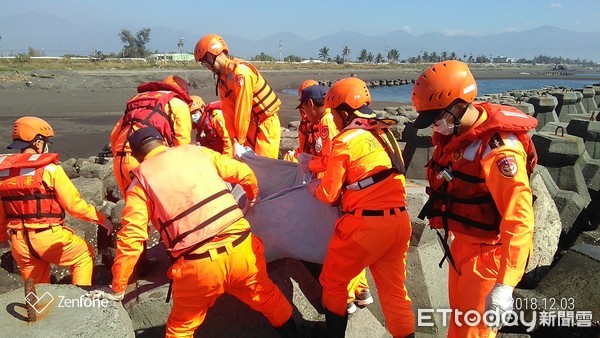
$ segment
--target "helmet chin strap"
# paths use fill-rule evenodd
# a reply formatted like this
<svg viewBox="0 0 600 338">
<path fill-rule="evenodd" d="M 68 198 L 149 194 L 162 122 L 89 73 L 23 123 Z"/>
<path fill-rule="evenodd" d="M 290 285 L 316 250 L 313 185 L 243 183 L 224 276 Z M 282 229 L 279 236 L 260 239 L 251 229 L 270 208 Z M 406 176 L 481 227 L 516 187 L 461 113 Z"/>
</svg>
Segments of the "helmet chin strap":
<svg viewBox="0 0 600 338">
<path fill-rule="evenodd" d="M 459 129 L 461 121 L 460 119 L 453 115 L 454 117 L 454 123 L 453 135 L 458 135 L 459 133 Z"/>
<path fill-rule="evenodd" d="M 455 105 L 450 109 L 445 108 L 446 113 L 450 114 L 454 118 L 453 127 L 454 125 L 453 131 L 453 135 L 458 135 L 459 133 L 459 129 L 461 122 L 461 118 L 457 116 L 452 112 L 452 108 L 453 108 L 457 105 Z M 460 115 L 462 117 L 466 111 L 469 105 L 465 105 L 461 110 Z"/>
<path fill-rule="evenodd" d="M 219 96 L 218 89 L 218 84 L 219 78 L 217 73 L 213 72 L 213 77 L 215 81 L 215 95 L 218 96 Z"/>
</svg>

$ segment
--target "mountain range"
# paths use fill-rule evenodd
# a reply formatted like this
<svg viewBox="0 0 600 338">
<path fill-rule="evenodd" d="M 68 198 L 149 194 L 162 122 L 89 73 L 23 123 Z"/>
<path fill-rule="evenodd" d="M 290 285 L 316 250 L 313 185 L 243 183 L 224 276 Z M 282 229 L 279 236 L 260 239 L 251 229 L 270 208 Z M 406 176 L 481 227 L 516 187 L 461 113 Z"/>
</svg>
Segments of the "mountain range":
<svg viewBox="0 0 600 338">
<path fill-rule="evenodd" d="M 363 48 L 377 56 L 379 52 L 385 57 L 388 49 L 397 49 L 400 53 L 400 59 L 416 56 L 424 52 L 449 53 L 455 52 L 458 57 L 469 56 L 505 56 L 517 59 L 524 58 L 530 59 L 538 55 L 589 60 L 600 62 L 600 32 L 585 33 L 548 26 L 541 26 L 530 30 L 519 32 L 507 32 L 482 36 L 473 36 L 463 35 L 449 36 L 439 33 L 431 33 L 415 35 L 399 30 L 376 36 L 368 36 L 352 31 L 342 31 L 312 40 L 308 40 L 290 32 L 280 32 L 258 40 L 237 35 L 223 35 L 233 55 L 248 59 L 262 53 L 279 58 L 281 45 L 281 56 L 295 55 L 305 58 L 318 58 L 320 48 L 329 47 L 329 56 L 334 57 L 342 54 L 342 49 L 347 46 L 351 50 L 350 59 L 355 60 Z M 0 17 L 0 55 L 26 53 L 29 47 L 42 51 L 49 56 L 59 56 L 67 54 L 89 55 L 94 48 L 106 54 L 119 52 L 124 47 L 118 35 L 122 29 L 127 28 L 133 33 L 144 27 L 132 28 L 117 24 L 87 25 L 76 24 L 54 16 L 29 11 L 27 14 Z M 196 42 L 205 32 L 192 32 L 168 28 L 162 25 L 147 25 L 151 29 L 150 40 L 146 47 L 151 51 L 176 52 L 180 36 L 184 38 L 184 51 L 192 52 Z"/>
</svg>

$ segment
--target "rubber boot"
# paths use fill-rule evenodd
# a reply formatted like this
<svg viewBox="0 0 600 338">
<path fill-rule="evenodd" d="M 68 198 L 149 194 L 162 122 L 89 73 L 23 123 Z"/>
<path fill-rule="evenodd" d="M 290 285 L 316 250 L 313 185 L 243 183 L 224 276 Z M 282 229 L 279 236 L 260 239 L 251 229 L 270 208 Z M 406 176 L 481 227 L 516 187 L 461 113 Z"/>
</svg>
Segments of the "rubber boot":
<svg viewBox="0 0 600 338">
<path fill-rule="evenodd" d="M 346 313 L 343 317 L 337 315 L 325 308 L 326 323 L 327 327 L 326 332 L 326 337 L 331 338 L 344 338 L 348 320 L 348 314 Z"/>
<path fill-rule="evenodd" d="M 300 333 L 297 325 L 292 315 L 281 327 L 274 328 L 280 336 L 280 337 L 285 338 L 295 338 L 300 337 Z"/>
</svg>

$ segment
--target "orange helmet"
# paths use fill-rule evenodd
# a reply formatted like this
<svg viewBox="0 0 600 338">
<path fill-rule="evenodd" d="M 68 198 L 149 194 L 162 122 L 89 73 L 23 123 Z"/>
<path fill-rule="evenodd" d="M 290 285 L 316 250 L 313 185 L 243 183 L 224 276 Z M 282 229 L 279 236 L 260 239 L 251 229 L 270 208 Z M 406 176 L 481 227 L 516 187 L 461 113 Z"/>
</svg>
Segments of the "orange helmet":
<svg viewBox="0 0 600 338">
<path fill-rule="evenodd" d="M 353 115 L 365 118 L 374 118 L 376 115 L 371 108 L 367 107 L 371 102 L 371 98 L 370 93 L 365 82 L 355 77 L 349 77 L 336 81 L 329 89 L 325 97 L 325 107 L 328 108 L 343 110 L 349 114 L 349 119 Z"/>
<path fill-rule="evenodd" d="M 190 113 L 192 114 L 198 110 L 200 110 L 200 113 L 203 113 L 206 106 L 203 100 L 200 96 L 195 95 L 191 95 L 190 97 L 192 100 L 192 102 L 190 106 Z"/>
<path fill-rule="evenodd" d="M 316 81 L 311 79 L 307 79 L 309 80 L 305 80 L 299 87 L 298 90 L 298 95 L 300 98 L 302 90 L 308 87 L 320 84 Z"/>
<path fill-rule="evenodd" d="M 34 141 L 38 135 L 44 138 L 54 137 L 54 132 L 51 126 L 44 120 L 40 118 L 31 116 L 26 116 L 20 118 L 15 121 L 12 132 L 12 138 L 13 142 L 6 148 L 11 149 L 22 149 L 29 146 Z"/>
<path fill-rule="evenodd" d="M 201 62 L 207 52 L 215 56 L 219 55 L 222 52 L 229 53 L 227 45 L 220 35 L 213 34 L 209 34 L 201 38 L 196 45 L 194 50 L 194 54 L 196 62 Z"/>
<path fill-rule="evenodd" d="M 417 128 L 424 128 L 429 126 L 439 117 L 442 112 L 457 100 L 467 103 L 472 103 L 477 95 L 477 85 L 473 76 L 467 65 L 462 62 L 454 60 L 448 60 L 433 65 L 422 73 L 415 83 L 412 92 L 412 101 L 419 115 L 415 121 L 414 126 Z"/>
<path fill-rule="evenodd" d="M 175 75 L 170 75 L 165 78 L 162 82 L 169 85 L 178 87 L 185 91 L 187 93 L 189 93 L 189 87 L 187 83 L 187 81 L 180 77 Z"/>
</svg>

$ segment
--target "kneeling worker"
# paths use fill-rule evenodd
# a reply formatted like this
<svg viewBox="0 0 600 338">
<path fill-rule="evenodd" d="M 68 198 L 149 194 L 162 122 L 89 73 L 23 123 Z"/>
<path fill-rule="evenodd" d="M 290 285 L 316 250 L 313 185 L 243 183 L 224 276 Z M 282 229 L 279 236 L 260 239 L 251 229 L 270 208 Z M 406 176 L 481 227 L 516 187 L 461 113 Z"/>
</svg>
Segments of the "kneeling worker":
<svg viewBox="0 0 600 338">
<path fill-rule="evenodd" d="M 0 242 L 6 242 L 10 233 L 12 254 L 19 267 L 23 280 L 31 278 L 37 283 L 50 283 L 50 264 L 69 266 L 73 285 L 91 285 L 93 268 L 93 248 L 64 224 L 65 210 L 78 219 L 99 224 L 111 231 L 113 226 L 102 214 L 82 200 L 79 193 L 58 162 L 58 153 L 49 153 L 49 148 L 52 143 L 49 139 L 55 135 L 52 127 L 43 119 L 31 116 L 26 116 L 15 120 L 12 132 L 13 141 L 7 148 L 20 150 L 20 153 L 0 155 Z"/>
<path fill-rule="evenodd" d="M 134 178 L 126 193 L 126 200 L 122 219 L 123 227 L 118 233 L 116 257 L 112 268 L 113 276 L 112 290 L 95 290 L 88 295 L 94 298 L 122 300 L 130 275 L 148 236 L 148 223 L 151 219 L 161 236 L 174 263 L 167 273 L 173 281 L 173 307 L 167 322 L 166 337 L 191 336 L 199 325 L 203 322 L 209 307 L 225 292 L 232 294 L 253 309 L 262 313 L 283 337 L 294 337 L 297 330 L 292 314 L 291 306 L 279 289 L 268 277 L 262 242 L 250 232 L 250 225 L 244 218 L 242 212 L 224 182 L 238 183 L 243 187 L 250 202 L 248 208 L 252 207 L 258 195 L 258 187 L 255 175 L 247 165 L 204 147 L 187 145 L 171 148 L 166 147 L 159 132 L 154 127 L 147 127 L 134 132 L 128 139 L 134 157 L 142 164 L 132 171 Z"/>
</svg>

